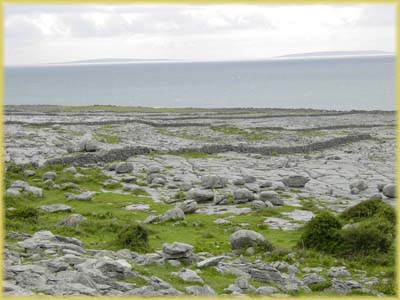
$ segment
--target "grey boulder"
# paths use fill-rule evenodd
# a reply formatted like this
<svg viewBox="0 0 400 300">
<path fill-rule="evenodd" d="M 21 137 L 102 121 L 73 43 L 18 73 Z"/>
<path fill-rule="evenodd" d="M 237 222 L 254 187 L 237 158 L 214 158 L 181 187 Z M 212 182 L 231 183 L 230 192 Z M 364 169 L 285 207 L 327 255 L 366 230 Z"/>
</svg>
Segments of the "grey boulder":
<svg viewBox="0 0 400 300">
<path fill-rule="evenodd" d="M 307 177 L 300 175 L 290 175 L 292 176 L 285 177 L 282 181 L 284 185 L 288 187 L 301 188 L 305 187 L 305 184 L 311 180 Z"/>
<path fill-rule="evenodd" d="M 243 249 L 265 242 L 266 240 L 260 233 L 250 230 L 238 230 L 230 236 L 229 241 L 230 241 L 230 245 L 232 250 L 238 250 Z"/>
</svg>

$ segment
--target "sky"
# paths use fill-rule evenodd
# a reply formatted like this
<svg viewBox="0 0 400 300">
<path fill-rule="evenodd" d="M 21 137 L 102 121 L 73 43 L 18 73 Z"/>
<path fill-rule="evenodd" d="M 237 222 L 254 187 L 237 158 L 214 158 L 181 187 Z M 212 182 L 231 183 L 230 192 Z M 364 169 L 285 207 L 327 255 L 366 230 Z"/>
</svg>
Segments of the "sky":
<svg viewBox="0 0 400 300">
<path fill-rule="evenodd" d="M 33 5 L 10 5 L 5 5 L 5 65 L 21 65 L 62 62 L 79 60 L 111 58 L 195 60 L 233 60 L 262 59 L 289 54 L 322 51 L 347 51 L 370 50 L 395 51 L 395 5 L 240 5 L 236 4 L 224 5 Z"/>
</svg>

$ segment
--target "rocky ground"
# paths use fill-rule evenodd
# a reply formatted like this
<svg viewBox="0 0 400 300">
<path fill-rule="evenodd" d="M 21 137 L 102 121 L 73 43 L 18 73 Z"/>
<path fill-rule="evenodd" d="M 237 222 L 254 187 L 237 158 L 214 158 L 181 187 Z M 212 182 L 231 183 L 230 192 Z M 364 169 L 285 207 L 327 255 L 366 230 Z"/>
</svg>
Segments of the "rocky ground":
<svg viewBox="0 0 400 300">
<path fill-rule="evenodd" d="M 204 295 L 227 294 L 273 295 L 311 293 L 369 294 L 378 295 L 389 293 L 385 287 L 393 280 L 394 266 L 368 265 L 300 249 L 296 246 L 304 224 L 325 209 L 337 214 L 366 199 L 378 199 L 395 206 L 395 112 L 350 112 L 264 109 L 196 110 L 91 109 L 80 111 L 59 107 L 8 107 L 5 118 L 6 203 L 5 294 L 96 295 Z M 125 249 L 115 241 L 119 231 L 129 222 L 141 223 L 149 232 L 149 247 L 145 252 Z M 258 252 L 252 242 L 272 243 L 274 250 Z"/>
</svg>

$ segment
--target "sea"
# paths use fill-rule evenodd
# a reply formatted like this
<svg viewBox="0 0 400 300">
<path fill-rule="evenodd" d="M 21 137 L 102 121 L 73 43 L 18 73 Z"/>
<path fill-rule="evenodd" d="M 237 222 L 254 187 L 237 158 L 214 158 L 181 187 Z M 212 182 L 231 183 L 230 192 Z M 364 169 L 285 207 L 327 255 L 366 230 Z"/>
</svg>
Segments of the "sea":
<svg viewBox="0 0 400 300">
<path fill-rule="evenodd" d="M 172 62 L 89 64 L 68 64 L 29 66 L 10 66 L 5 68 L 5 104 L 97 105 L 141 106 L 162 107 L 190 107 L 213 108 L 235 107 L 280 108 L 304 108 L 346 110 L 395 110 L 395 55 L 381 55 L 377 56 L 325 57 L 321 58 L 285 58 L 254 61 L 188 62 Z"/>
</svg>

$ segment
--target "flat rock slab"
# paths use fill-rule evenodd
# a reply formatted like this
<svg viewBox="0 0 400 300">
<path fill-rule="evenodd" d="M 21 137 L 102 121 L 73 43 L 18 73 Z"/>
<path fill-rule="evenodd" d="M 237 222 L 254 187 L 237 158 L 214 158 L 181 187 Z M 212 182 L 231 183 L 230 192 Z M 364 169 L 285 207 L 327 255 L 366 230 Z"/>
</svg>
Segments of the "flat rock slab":
<svg viewBox="0 0 400 300">
<path fill-rule="evenodd" d="M 218 205 L 214 206 L 215 205 L 207 205 L 209 206 L 204 206 L 196 210 L 196 213 L 210 215 L 231 214 L 235 214 L 239 215 L 251 213 L 252 212 L 251 208 L 239 208 L 233 205 L 226 205 L 222 206 Z"/>
<path fill-rule="evenodd" d="M 310 211 L 302 210 L 295 209 L 294 211 L 290 212 L 284 212 L 281 214 L 285 215 L 291 219 L 298 221 L 309 222 L 315 215 L 314 213 Z"/>
<path fill-rule="evenodd" d="M 295 230 L 296 230 L 302 226 L 302 224 L 295 223 L 291 223 L 290 221 L 280 218 L 274 217 L 269 217 L 265 219 L 263 223 L 267 225 L 272 229 L 277 229 L 286 231 Z"/>
<path fill-rule="evenodd" d="M 151 208 L 150 207 L 148 204 L 144 204 L 140 203 L 138 204 L 133 204 L 123 207 L 123 209 L 128 210 L 132 210 L 147 211 Z"/>
<path fill-rule="evenodd" d="M 55 204 L 51 205 L 44 205 L 39 207 L 39 209 L 46 212 L 50 212 L 50 213 L 63 211 L 66 212 L 71 212 L 71 207 L 63 204 Z"/>
</svg>

